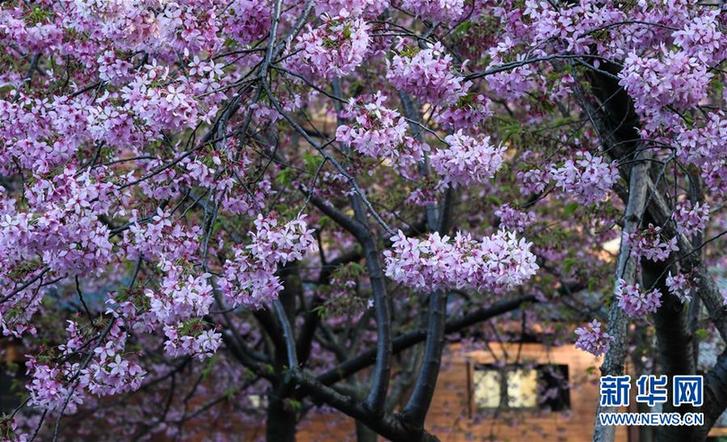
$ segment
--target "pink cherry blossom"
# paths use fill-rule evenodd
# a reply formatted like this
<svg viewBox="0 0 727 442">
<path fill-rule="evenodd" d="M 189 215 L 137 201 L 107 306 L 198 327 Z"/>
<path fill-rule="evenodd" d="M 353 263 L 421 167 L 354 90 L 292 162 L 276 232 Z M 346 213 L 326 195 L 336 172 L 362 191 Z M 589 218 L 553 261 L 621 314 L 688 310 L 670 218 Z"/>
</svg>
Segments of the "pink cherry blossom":
<svg viewBox="0 0 727 442">
<path fill-rule="evenodd" d="M 638 284 L 628 284 L 622 279 L 618 279 L 616 286 L 615 295 L 619 306 L 627 315 L 633 318 L 642 318 L 651 313 L 654 313 L 661 305 L 661 293 L 657 288 L 644 293 L 640 288 Z"/>
<path fill-rule="evenodd" d="M 259 215 L 255 222 L 256 231 L 251 233 L 252 243 L 245 248 L 236 250 L 234 259 L 228 260 L 224 267 L 224 277 L 220 282 L 220 289 L 225 295 L 229 303 L 234 307 L 242 305 L 252 308 L 259 308 L 276 298 L 283 288 L 279 278 L 275 273 L 279 265 L 303 258 L 304 254 L 314 246 L 314 240 L 311 231 L 302 217 L 279 226 L 275 218 L 264 218 Z"/>
<path fill-rule="evenodd" d="M 419 17 L 433 21 L 450 22 L 455 22 L 463 15 L 465 2 L 462 0 L 403 0 L 402 7 L 406 10 L 410 11 Z"/>
<path fill-rule="evenodd" d="M 433 103 L 440 105 L 454 103 L 465 94 L 469 84 L 454 72 L 454 67 L 451 56 L 440 43 L 436 43 L 430 48 L 415 51 L 413 55 L 395 55 L 388 66 L 387 79 L 396 87 L 426 102 Z"/>
<path fill-rule="evenodd" d="M 532 212 L 523 212 L 512 207 L 508 204 L 504 204 L 497 209 L 494 213 L 500 220 L 500 227 L 503 229 L 519 232 L 523 231 L 536 220 L 536 215 Z"/>
<path fill-rule="evenodd" d="M 363 62 L 369 49 L 370 40 L 368 23 L 361 19 L 353 19 L 346 16 L 331 16 L 323 15 L 321 27 L 313 28 L 309 26 L 307 31 L 298 38 L 295 48 L 296 52 L 294 58 L 288 63 L 291 69 L 304 75 L 313 76 L 319 76 L 329 79 L 349 75 Z"/>
<path fill-rule="evenodd" d="M 442 186 L 460 186 L 485 182 L 493 177 L 495 173 L 503 164 L 505 150 L 504 146 L 495 146 L 490 143 L 490 137 L 486 136 L 477 138 L 466 135 L 461 131 L 457 131 L 455 134 L 445 137 L 444 141 L 448 144 L 448 148 L 440 149 L 431 155 L 431 163 L 434 170 L 442 176 Z"/>
<path fill-rule="evenodd" d="M 225 22 L 225 28 L 236 40 L 242 44 L 247 44 L 252 42 L 265 36 L 269 30 L 271 20 L 270 7 L 264 2 L 249 0 L 235 0 L 229 7 L 227 16 Z"/>
<path fill-rule="evenodd" d="M 687 200 L 678 203 L 671 217 L 675 222 L 677 231 L 684 234 L 688 235 L 702 231 L 706 228 L 709 218 L 710 206 L 704 202 L 703 204 L 697 203 L 693 205 Z"/>
<path fill-rule="evenodd" d="M 706 66 L 696 57 L 684 51 L 670 51 L 663 47 L 659 57 L 642 57 L 633 52 L 629 54 L 624 63 L 624 67 L 620 74 L 620 83 L 634 100 L 636 110 L 648 120 L 647 129 L 669 124 L 674 120 L 673 115 L 663 110 L 670 106 L 678 110 L 683 110 L 695 105 L 706 97 L 707 86 L 712 77 Z"/>
<path fill-rule="evenodd" d="M 402 144 L 407 130 L 407 123 L 397 110 L 393 110 L 385 107 L 384 103 L 387 97 L 379 91 L 370 102 L 359 105 L 352 98 L 340 116 L 351 121 L 350 125 L 342 125 L 337 128 L 336 138 L 346 145 L 351 146 L 361 153 L 373 157 L 388 156 Z"/>
<path fill-rule="evenodd" d="M 605 353 L 608 349 L 613 339 L 611 336 L 602 329 L 602 325 L 598 320 L 594 320 L 584 326 L 580 327 L 575 330 L 575 333 L 578 337 L 575 346 L 580 349 L 596 356 L 599 356 Z"/>
<path fill-rule="evenodd" d="M 575 161 L 568 159 L 561 168 L 553 166 L 550 170 L 550 175 L 560 189 L 571 195 L 578 201 L 584 204 L 594 204 L 602 201 L 618 178 L 618 172 L 615 162 L 608 163 L 601 157 L 595 156 L 588 152 L 577 152 Z"/>
<path fill-rule="evenodd" d="M 495 234 L 477 241 L 467 234 L 459 233 L 452 239 L 447 236 L 442 237 L 438 233 L 430 234 L 426 239 L 408 238 L 401 232 L 392 238 L 392 249 L 384 252 L 387 277 L 420 291 L 453 288 L 478 290 L 487 289 L 503 289 L 521 284 L 535 274 L 538 268 L 534 256 L 530 251 L 531 244 L 523 239 L 518 239 L 513 232 L 500 231 Z"/>
<path fill-rule="evenodd" d="M 672 252 L 679 250 L 677 246 L 677 238 L 672 238 L 666 241 L 662 238 L 661 227 L 656 226 L 649 224 L 646 229 L 636 231 L 628 236 L 627 240 L 630 247 L 631 255 L 636 258 L 644 258 L 655 262 L 664 261 L 670 256 Z"/>
<path fill-rule="evenodd" d="M 481 95 L 473 96 L 469 95 L 465 95 L 458 100 L 454 105 L 446 108 L 435 116 L 437 122 L 445 128 L 449 129 L 458 130 L 462 129 L 469 130 L 474 130 L 487 118 L 492 114 L 491 106 L 492 104 L 485 96 Z"/>
<path fill-rule="evenodd" d="M 389 7 L 389 0 L 318 0 L 316 3 L 316 11 L 319 15 L 323 14 L 327 14 L 331 16 L 342 15 L 347 13 L 354 17 L 362 16 L 366 18 L 374 18 L 378 16 Z"/>
<path fill-rule="evenodd" d="M 670 272 L 667 277 L 665 282 L 669 292 L 670 293 L 675 296 L 683 303 L 689 302 L 692 298 L 692 294 L 695 288 L 691 275 L 687 275 L 680 273 L 674 275 Z"/>
</svg>

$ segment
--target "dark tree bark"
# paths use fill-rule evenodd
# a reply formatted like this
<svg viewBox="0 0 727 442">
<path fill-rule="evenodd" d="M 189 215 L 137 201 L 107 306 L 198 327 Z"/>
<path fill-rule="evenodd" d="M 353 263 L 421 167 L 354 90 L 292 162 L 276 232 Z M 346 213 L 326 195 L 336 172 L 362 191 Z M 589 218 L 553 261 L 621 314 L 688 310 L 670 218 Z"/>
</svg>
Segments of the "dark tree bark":
<svg viewBox="0 0 727 442">
<path fill-rule="evenodd" d="M 704 414 L 705 421 L 703 426 L 699 427 L 696 433 L 694 440 L 700 441 L 705 440 L 710 430 L 724 411 L 727 406 L 727 352 L 723 352 L 719 357 L 714 367 L 705 375 L 704 398 L 704 405 L 701 410 Z"/>
<path fill-rule="evenodd" d="M 268 396 L 268 402 L 266 418 L 266 440 L 269 442 L 295 442 L 296 438 L 297 413 L 287 407 L 284 399 L 272 394 Z"/>
<path fill-rule="evenodd" d="M 654 320 L 657 339 L 657 359 L 660 370 L 659 374 L 667 375 L 669 380 L 668 391 L 671 391 L 671 380 L 674 375 L 695 374 L 694 358 L 690 357 L 693 353 L 692 347 L 693 343 L 692 336 L 689 329 L 688 307 L 668 291 L 665 282 L 669 267 L 663 263 L 655 263 L 644 260 L 642 266 L 644 287 L 654 287 L 662 292 L 662 305 L 654 315 Z M 660 427 L 656 429 L 656 440 L 660 442 L 695 440 L 696 427 L 686 426 L 678 427 Z M 693 412 L 693 408 L 683 407 L 674 408 L 670 400 L 663 407 L 663 412 Z"/>
<path fill-rule="evenodd" d="M 357 420 L 356 423 L 356 438 L 357 442 L 377 442 L 378 437 L 377 433 L 369 428 L 364 424 Z"/>
<path fill-rule="evenodd" d="M 640 123 L 632 102 L 616 78 L 619 68 L 607 62 L 602 68 L 603 73 L 590 72 L 588 78 L 591 85 L 594 100 L 581 93 L 582 105 L 601 137 L 604 149 L 613 159 L 621 161 L 630 160 L 638 150 L 640 137 L 638 130 Z M 644 260 L 640 263 L 644 289 L 655 288 L 661 290 L 663 304 L 654 315 L 657 344 L 658 367 L 671 379 L 675 374 L 696 374 L 694 345 L 688 309 L 666 289 L 665 280 L 669 270 L 675 271 L 673 256 L 664 263 L 655 263 Z M 727 324 L 724 307 L 719 304 L 715 295 L 714 282 L 701 264 L 700 253 L 694 253 L 694 248 L 690 240 L 679 235 L 668 223 L 672 208 L 665 197 L 668 193 L 658 167 L 652 167 L 649 176 L 649 193 L 644 220 L 663 227 L 663 232 L 670 238 L 677 237 L 681 255 L 690 253 L 686 260 L 680 259 L 684 271 L 696 270 L 698 285 L 698 295 L 707 305 L 713 322 L 724 338 L 727 334 Z M 686 426 L 672 426 L 655 428 L 655 440 L 661 442 L 705 440 L 708 431 L 727 405 L 727 357 L 721 358 L 706 378 L 705 395 L 705 424 L 702 428 Z M 664 407 L 665 412 L 677 411 L 681 413 L 701 410 L 695 410 L 690 407 L 680 407 L 676 411 L 668 402 Z M 625 202 L 629 196 L 622 188 L 619 195 Z"/>
</svg>

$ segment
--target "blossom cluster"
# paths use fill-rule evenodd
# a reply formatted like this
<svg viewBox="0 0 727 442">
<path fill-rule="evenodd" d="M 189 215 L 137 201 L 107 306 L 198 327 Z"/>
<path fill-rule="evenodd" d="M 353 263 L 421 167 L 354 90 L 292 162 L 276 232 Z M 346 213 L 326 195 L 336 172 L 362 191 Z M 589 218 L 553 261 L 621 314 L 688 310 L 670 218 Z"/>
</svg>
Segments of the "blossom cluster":
<svg viewBox="0 0 727 442">
<path fill-rule="evenodd" d="M 386 275 L 393 280 L 419 291 L 446 289 L 502 290 L 521 285 L 534 275 L 538 267 L 535 256 L 530 250 L 531 244 L 524 239 L 518 239 L 514 233 L 501 231 L 477 241 L 468 234 L 459 232 L 453 239 L 436 233 L 429 234 L 425 239 L 408 238 L 401 231 L 393 237 L 391 249 L 384 252 L 386 269 Z"/>
<path fill-rule="evenodd" d="M 454 72 L 452 57 L 440 43 L 435 43 L 432 47 L 420 50 L 407 48 L 400 54 L 395 55 L 389 63 L 386 77 L 395 87 L 416 97 L 425 102 L 440 105 L 454 103 L 465 94 L 469 84 Z"/>
<path fill-rule="evenodd" d="M 663 111 L 668 107 L 683 111 L 695 105 L 706 97 L 708 86 L 713 74 L 707 71 L 707 67 L 694 56 L 684 51 L 669 51 L 663 48 L 661 57 L 647 58 L 631 52 L 625 60 L 623 68 L 619 74 L 620 83 L 634 100 L 634 107 L 639 114 L 647 118 L 647 129 L 669 124 L 677 119 L 675 115 Z"/>
<path fill-rule="evenodd" d="M 701 62 L 708 66 L 720 63 L 727 57 L 727 44 L 725 41 L 725 36 L 720 30 L 720 25 L 719 21 L 720 13 L 716 11 L 709 12 L 692 18 L 684 24 L 683 28 L 673 33 L 674 42 L 683 51 L 694 56 Z"/>
<path fill-rule="evenodd" d="M 203 230 L 198 226 L 184 227 L 178 224 L 174 224 L 172 216 L 169 212 L 158 208 L 155 214 L 142 219 L 137 210 L 132 210 L 129 219 L 129 226 L 123 235 L 126 257 L 131 260 L 135 260 L 142 256 L 151 259 L 163 259 L 170 261 L 181 259 L 190 259 L 198 249 L 198 240 Z"/>
<path fill-rule="evenodd" d="M 97 348 L 96 351 L 98 357 L 94 359 L 87 369 L 83 370 L 80 382 L 81 387 L 85 387 L 92 394 L 99 396 L 108 396 L 138 390 L 141 386 L 146 373 L 137 362 L 125 358 L 117 351 L 100 351 L 108 348 Z"/>
<path fill-rule="evenodd" d="M 15 123 L 0 125 L 0 172 L 6 175 L 12 175 L 17 167 L 42 173 L 46 173 L 62 164 L 75 154 L 80 143 L 87 141 L 90 137 L 87 131 L 89 117 L 86 110 L 88 105 L 81 100 L 70 100 L 65 97 L 56 97 L 44 100 L 27 96 L 21 93 L 15 92 L 13 99 L 0 99 L 0 118 Z"/>
<path fill-rule="evenodd" d="M 576 161 L 569 159 L 560 167 L 551 167 L 550 176 L 555 182 L 557 187 L 569 194 L 573 195 L 576 200 L 584 204 L 590 204 L 597 203 L 605 199 L 611 188 L 618 178 L 618 170 L 615 162 L 608 163 L 601 157 L 592 155 L 590 152 L 582 151 L 576 153 Z"/>
<path fill-rule="evenodd" d="M 691 127 L 686 127 L 680 124 L 676 126 L 676 143 L 677 155 L 680 160 L 700 167 L 705 186 L 715 195 L 723 195 L 727 189 L 727 141 L 727 119 L 722 111 L 712 113 L 702 122 Z"/>
<path fill-rule="evenodd" d="M 464 0 L 403 0 L 402 4 L 402 8 L 412 12 L 417 16 L 433 21 L 446 22 L 455 22 L 464 14 Z"/>
<path fill-rule="evenodd" d="M 165 352 L 172 357 L 193 356 L 200 360 L 206 359 L 215 353 L 222 343 L 222 334 L 213 330 L 206 329 L 197 321 L 191 321 L 184 323 L 180 323 L 176 325 L 167 325 L 163 328 L 166 339 L 164 345 Z"/>
<path fill-rule="evenodd" d="M 693 205 L 690 201 L 686 200 L 677 204 L 672 215 L 672 219 L 675 223 L 678 232 L 686 235 L 690 235 L 702 231 L 706 228 L 709 219 L 710 207 L 707 203 L 697 203 Z"/>
<path fill-rule="evenodd" d="M 64 362 L 58 367 L 39 363 L 31 356 L 26 364 L 28 373 L 32 379 L 28 386 L 31 404 L 47 411 L 74 413 L 78 406 L 82 404 L 88 394 L 101 397 L 139 390 L 146 373 L 137 362 L 129 358 L 125 353 L 128 335 L 120 325 L 117 318 L 109 326 L 107 334 L 103 334 L 104 340 L 96 341 L 95 346 L 91 347 L 85 363 L 73 362 L 72 356 L 82 353 L 83 348 L 89 343 L 93 343 L 93 338 L 87 338 L 83 335 L 75 322 L 69 321 L 67 329 L 68 341 L 58 347 L 64 355 Z"/>
<path fill-rule="evenodd" d="M 525 195 L 538 194 L 544 191 L 550 179 L 550 174 L 548 170 L 536 169 L 531 169 L 524 171 L 518 171 L 516 174 L 517 181 L 520 186 L 520 192 Z"/>
<path fill-rule="evenodd" d="M 318 15 L 327 14 L 331 16 L 350 14 L 351 17 L 357 17 L 362 16 L 368 19 L 374 18 L 378 16 L 388 8 L 391 3 L 387 0 L 320 0 L 316 2 L 316 11 Z"/>
<path fill-rule="evenodd" d="M 198 95 L 215 89 L 220 86 L 214 80 L 214 75 L 219 71 L 212 71 L 212 82 L 202 81 L 200 85 L 192 82 L 174 82 L 167 67 L 150 65 L 145 67 L 145 72 L 121 89 L 120 96 L 129 104 L 123 111 L 128 114 L 126 118 L 135 117 L 144 122 L 152 133 L 158 134 L 165 130 L 178 130 L 186 128 L 194 128 L 200 119 L 207 120 L 213 118 L 217 110 L 215 106 L 205 109 L 204 105 L 194 98 Z M 209 76 L 204 77 L 209 80 Z M 110 142 L 114 140 L 105 140 Z"/>
<path fill-rule="evenodd" d="M 500 228 L 513 231 L 520 232 L 524 231 L 529 226 L 535 222 L 536 216 L 534 212 L 526 212 L 515 209 L 508 204 L 503 204 L 494 212 L 500 221 Z"/>
<path fill-rule="evenodd" d="M 270 7 L 263 1 L 247 0 L 234 0 L 227 9 L 228 14 L 225 20 L 225 30 L 236 40 L 242 44 L 248 44 L 265 36 L 269 29 L 271 21 Z"/>
<path fill-rule="evenodd" d="M 26 190 L 26 199 L 32 211 L 6 213 L 0 223 L 0 244 L 5 252 L 1 258 L 0 278 L 25 260 L 37 259 L 54 272 L 61 274 L 73 272 L 98 272 L 110 261 L 112 245 L 109 240 L 109 228 L 99 221 L 99 216 L 109 209 L 115 192 L 112 185 L 104 181 L 104 173 L 100 169 L 93 174 L 86 172 L 79 174 L 73 169 L 68 168 L 51 179 L 40 179 Z"/>
<path fill-rule="evenodd" d="M 598 320 L 594 320 L 584 326 L 578 328 L 574 331 L 577 336 L 575 347 L 590 353 L 596 356 L 599 356 L 607 352 L 610 345 L 614 338 L 611 336 L 602 329 L 602 325 Z"/>
<path fill-rule="evenodd" d="M 106 340 L 99 343 L 93 351 L 93 356 L 87 368 L 81 368 L 79 379 L 79 387 L 87 390 L 92 394 L 98 396 L 105 396 L 138 390 L 146 374 L 138 363 L 130 358 L 132 354 L 126 349 L 128 334 L 122 326 L 123 322 L 117 320 L 112 323 Z M 78 338 L 78 330 L 69 324 L 68 330 L 71 337 Z M 79 369 L 74 364 L 73 369 Z"/>
<path fill-rule="evenodd" d="M 352 98 L 340 115 L 343 118 L 351 120 L 349 124 L 340 125 L 336 131 L 336 138 L 345 145 L 352 147 L 362 154 L 373 157 L 388 156 L 402 144 L 406 135 L 407 123 L 397 110 L 390 109 L 384 106 L 387 97 L 379 91 L 370 102 L 360 105 Z"/>
<path fill-rule="evenodd" d="M 662 228 L 654 225 L 650 223 L 647 228 L 633 232 L 627 237 L 627 241 L 630 247 L 630 255 L 636 258 L 644 258 L 655 262 L 664 261 L 668 258 L 671 253 L 679 250 L 677 244 L 677 238 L 674 237 L 665 242 L 661 233 Z"/>
<path fill-rule="evenodd" d="M 675 142 L 677 150 L 678 157 L 683 161 L 707 168 L 710 168 L 710 163 L 724 156 L 727 152 L 727 119 L 722 111 L 711 113 L 704 123 L 699 126 L 689 128 L 682 125 L 676 126 L 676 138 Z"/>
<path fill-rule="evenodd" d="M 368 24 L 361 18 L 352 19 L 346 16 L 336 16 L 332 17 L 325 15 L 322 18 L 323 23 L 317 28 L 308 27 L 307 31 L 298 37 L 295 48 L 296 52 L 289 63 L 289 67 L 294 71 L 310 77 L 320 76 L 326 79 L 331 79 L 351 74 L 364 60 L 369 50 L 370 40 Z"/>
<path fill-rule="evenodd" d="M 225 263 L 220 288 L 233 308 L 242 305 L 253 308 L 261 308 L 267 303 L 277 298 L 283 287 L 276 273 L 278 266 L 303 258 L 304 254 L 314 246 L 315 241 L 303 215 L 279 227 L 277 219 L 271 217 L 265 218 L 259 215 L 255 222 L 256 232 L 251 232 L 252 242 L 247 247 L 235 250 L 235 257 Z"/>
<path fill-rule="evenodd" d="M 629 316 L 633 318 L 642 318 L 651 313 L 655 313 L 661 305 L 661 292 L 657 289 L 653 289 L 647 292 L 641 290 L 638 283 L 632 284 L 627 284 L 623 279 L 619 279 L 616 284 L 615 294 L 619 307 Z"/>
<path fill-rule="evenodd" d="M 536 88 L 535 75 L 535 70 L 531 65 L 526 62 L 527 55 L 522 53 L 516 53 L 513 60 L 507 61 L 521 62 L 522 65 L 500 72 L 496 72 L 486 77 L 487 84 L 494 94 L 502 98 L 509 99 L 520 99 L 530 91 Z M 502 65 L 506 64 L 506 60 L 519 45 L 519 41 L 506 35 L 498 43 L 487 50 L 487 54 L 490 58 L 493 65 Z"/>
<path fill-rule="evenodd" d="M 380 160 L 386 158 L 404 177 L 413 178 L 416 174 L 415 165 L 424 158 L 425 153 L 429 151 L 429 146 L 425 143 L 406 135 L 407 125 L 405 120 L 397 110 L 387 108 L 384 104 L 387 97 L 379 91 L 370 101 L 360 104 L 352 98 L 339 115 L 349 123 L 338 126 L 335 137 L 345 146 L 352 147 L 361 154 Z"/>
<path fill-rule="evenodd" d="M 65 385 L 61 370 L 44 364 L 36 364 L 32 359 L 28 361 L 29 372 L 32 373 L 32 379 L 27 388 L 30 399 L 30 403 L 42 409 L 53 410 L 65 407 L 69 413 L 74 413 L 78 405 L 83 402 L 76 396 L 72 394 L 72 389 Z M 70 398 L 67 405 L 65 405 L 67 398 Z"/>
<path fill-rule="evenodd" d="M 526 0 L 524 14 L 533 22 L 533 43 L 548 43 L 558 49 L 572 53 L 588 53 L 590 47 L 597 43 L 592 31 L 626 19 L 624 12 L 613 7 L 610 2 L 599 2 L 592 0 L 581 0 L 559 7 L 544 0 Z"/>
<path fill-rule="evenodd" d="M 692 275 L 680 273 L 673 275 L 670 271 L 665 282 L 669 293 L 675 296 L 683 303 L 689 302 L 691 300 L 692 294 L 695 288 L 695 284 Z"/>
<path fill-rule="evenodd" d="M 436 121 L 444 128 L 450 130 L 473 130 L 487 118 L 492 114 L 491 105 L 491 101 L 482 94 L 475 95 L 469 94 L 463 96 L 454 104 L 446 108 L 435 115 Z"/>
<path fill-rule="evenodd" d="M 432 167 L 442 178 L 442 185 L 455 187 L 479 183 L 483 183 L 492 178 L 497 171 L 502 166 L 504 159 L 505 147 L 492 145 L 489 136 L 481 136 L 477 138 L 464 134 L 461 130 L 444 138 L 448 146 L 433 153 L 430 158 Z"/>
<path fill-rule="evenodd" d="M 180 266 L 168 261 L 162 257 L 159 264 L 160 270 L 164 273 L 159 290 L 146 289 L 145 296 L 150 300 L 150 310 L 159 322 L 166 323 L 176 322 L 180 320 L 203 316 L 209 313 L 210 306 L 214 303 L 213 290 L 209 280 L 211 275 L 206 273 L 198 274 L 189 274 Z"/>
</svg>

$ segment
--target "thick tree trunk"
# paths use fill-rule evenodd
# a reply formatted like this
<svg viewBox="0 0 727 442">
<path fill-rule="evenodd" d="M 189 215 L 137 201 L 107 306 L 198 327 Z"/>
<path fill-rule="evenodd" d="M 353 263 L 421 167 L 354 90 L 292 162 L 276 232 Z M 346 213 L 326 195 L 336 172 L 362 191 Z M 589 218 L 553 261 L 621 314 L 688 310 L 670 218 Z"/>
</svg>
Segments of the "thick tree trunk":
<svg viewBox="0 0 727 442">
<path fill-rule="evenodd" d="M 641 261 L 643 287 L 657 287 L 663 295 L 663 305 L 654 316 L 657 341 L 659 374 L 667 374 L 670 380 L 674 374 L 695 374 L 695 346 L 689 324 L 689 313 L 687 308 L 666 289 L 665 280 L 668 270 L 665 263 Z M 639 121 L 634 111 L 632 102 L 613 76 L 599 74 L 589 74 L 593 94 L 598 99 L 598 106 L 594 106 L 582 93 L 581 99 L 584 108 L 594 123 L 601 136 L 604 147 L 612 158 L 621 161 L 631 157 L 636 150 L 640 137 L 638 133 Z M 655 439 L 659 442 L 704 440 L 712 424 L 711 417 L 719 415 L 727 402 L 723 378 L 725 372 L 718 363 L 706 378 L 705 399 L 705 424 L 702 428 L 673 426 L 656 428 Z M 659 182 L 653 171 L 649 187 L 649 199 L 645 221 L 668 227 L 665 222 L 672 210 L 660 195 Z M 710 278 L 700 273 L 699 296 L 713 303 L 709 311 L 723 337 L 726 333 L 720 314 L 725 315 L 716 296 L 711 296 Z M 691 254 L 696 263 L 690 263 L 688 259 L 680 262 L 687 272 L 700 263 L 699 255 Z M 607 63 L 601 68 L 614 75 L 618 73 L 618 66 Z M 684 407 L 674 410 L 668 402 L 664 408 L 665 412 L 677 411 L 683 413 L 691 410 Z M 684 247 L 684 241 L 679 240 L 680 254 L 690 251 L 693 246 Z M 664 206 L 656 210 L 659 202 Z M 624 199 L 628 196 L 621 192 Z M 664 232 L 670 235 L 676 232 Z"/>
<path fill-rule="evenodd" d="M 719 357 L 714 367 L 705 375 L 704 398 L 704 405 L 702 409 L 705 421 L 703 426 L 698 429 L 694 440 L 700 441 L 705 440 L 710 430 L 724 411 L 727 404 L 727 352 L 723 352 Z"/>
<path fill-rule="evenodd" d="M 296 438 L 296 431 L 297 417 L 295 412 L 287 408 L 283 399 L 270 397 L 268 402 L 266 421 L 266 442 L 295 442 Z"/>
<path fill-rule="evenodd" d="M 669 381 L 668 390 L 671 391 L 671 381 L 674 375 L 689 375 L 695 373 L 692 344 L 692 336 L 688 329 L 689 322 L 687 306 L 683 304 L 673 295 L 668 292 L 665 282 L 668 271 L 664 263 L 655 263 L 643 260 L 642 267 L 644 287 L 655 287 L 662 292 L 662 305 L 654 315 L 657 343 L 659 374 L 668 376 Z M 663 427 L 656 428 L 656 442 L 674 442 L 698 440 L 695 435 L 696 427 L 687 426 Z M 696 410 L 684 406 L 676 408 L 672 406 L 671 401 L 667 401 L 662 408 L 664 412 L 693 412 Z"/>
<path fill-rule="evenodd" d="M 630 245 L 626 240 L 628 236 L 639 229 L 646 202 L 648 170 L 648 163 L 640 162 L 631 167 L 629 175 L 629 192 L 625 212 L 620 248 L 615 276 L 616 281 L 622 279 L 628 284 L 634 283 L 636 276 L 636 263 L 630 257 Z M 625 361 L 628 344 L 628 318 L 616 302 L 610 305 L 608 328 L 608 332 L 613 339 L 604 359 L 601 369 L 601 376 L 617 376 L 624 375 Z M 593 442 L 613 442 L 615 435 L 615 426 L 601 425 L 597 419 L 593 436 Z M 618 412 L 618 407 L 599 405 L 597 414 Z M 636 158 L 642 159 L 641 155 Z"/>
<path fill-rule="evenodd" d="M 286 398 L 290 393 L 290 384 L 286 374 L 287 370 L 297 366 L 297 351 L 295 347 L 295 338 L 289 322 L 292 317 L 296 307 L 296 299 L 302 290 L 297 263 L 286 265 L 279 273 L 281 278 L 284 282 L 284 288 L 279 297 L 273 304 L 272 315 L 278 318 L 278 323 L 271 319 L 269 327 L 278 337 L 275 347 L 275 358 L 274 363 L 276 378 L 272 383 L 272 388 L 268 395 L 268 400 L 266 422 L 266 442 L 295 442 L 296 436 L 297 412 L 286 402 Z"/>
<path fill-rule="evenodd" d="M 369 428 L 361 422 L 357 420 L 356 423 L 356 438 L 357 442 L 377 442 L 378 437 L 377 433 Z"/>
</svg>

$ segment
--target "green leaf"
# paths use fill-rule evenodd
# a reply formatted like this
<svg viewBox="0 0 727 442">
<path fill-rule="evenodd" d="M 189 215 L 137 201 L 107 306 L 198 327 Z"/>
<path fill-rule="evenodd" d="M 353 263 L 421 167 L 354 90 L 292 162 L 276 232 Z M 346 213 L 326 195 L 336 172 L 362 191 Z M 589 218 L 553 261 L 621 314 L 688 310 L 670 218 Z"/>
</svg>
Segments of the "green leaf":
<svg viewBox="0 0 727 442">
<path fill-rule="evenodd" d="M 292 183 L 293 177 L 293 170 L 289 168 L 285 168 L 277 175 L 275 179 L 276 183 L 282 186 L 288 186 Z"/>
<path fill-rule="evenodd" d="M 564 213 L 565 217 L 573 215 L 575 213 L 579 206 L 579 204 L 575 202 L 573 202 L 567 204 L 564 209 Z"/>
<path fill-rule="evenodd" d="M 324 305 L 319 305 L 313 309 L 313 313 L 314 312 L 321 318 L 325 318 L 327 315 L 327 307 Z"/>
<path fill-rule="evenodd" d="M 303 155 L 303 159 L 305 166 L 306 171 L 312 174 L 315 173 L 320 166 L 324 162 L 323 158 L 319 156 L 309 152 L 305 152 Z"/>
<path fill-rule="evenodd" d="M 700 341 L 706 340 L 709 336 L 709 332 L 705 329 L 704 328 L 700 328 L 695 331 L 695 337 Z"/>
<path fill-rule="evenodd" d="M 303 406 L 302 402 L 294 399 L 287 399 L 285 400 L 286 408 L 287 408 L 291 411 L 293 411 L 297 412 L 301 410 L 302 410 Z"/>
<path fill-rule="evenodd" d="M 570 272 L 577 262 L 578 261 L 574 258 L 570 257 L 569 258 L 565 258 L 563 261 L 563 267 L 566 273 Z"/>
<path fill-rule="evenodd" d="M 465 21 L 456 27 L 454 31 L 454 34 L 459 35 L 465 34 L 472 26 L 472 22 L 470 21 Z"/>
<path fill-rule="evenodd" d="M 208 379 L 212 372 L 218 360 L 218 356 L 219 355 L 215 354 L 210 358 L 208 359 L 202 371 L 201 375 L 203 380 L 204 380 Z"/>
</svg>

